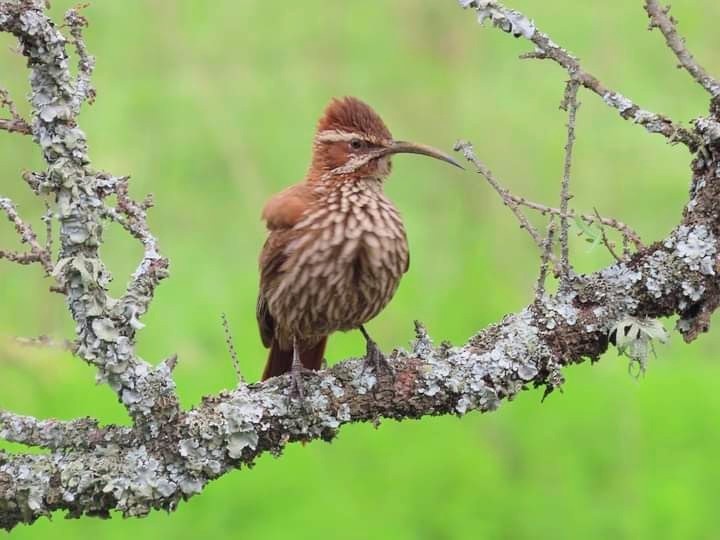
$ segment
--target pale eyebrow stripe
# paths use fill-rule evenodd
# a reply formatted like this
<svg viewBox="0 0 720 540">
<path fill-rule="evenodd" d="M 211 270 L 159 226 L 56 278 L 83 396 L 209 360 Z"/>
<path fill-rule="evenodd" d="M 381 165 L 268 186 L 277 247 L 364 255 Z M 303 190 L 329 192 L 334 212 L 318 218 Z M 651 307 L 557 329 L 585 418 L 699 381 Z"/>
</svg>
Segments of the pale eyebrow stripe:
<svg viewBox="0 0 720 540">
<path fill-rule="evenodd" d="M 315 138 L 317 142 L 338 142 L 347 141 L 347 142 L 359 137 L 356 134 L 342 131 L 334 130 L 325 130 L 317 134 Z"/>
<path fill-rule="evenodd" d="M 318 133 L 315 138 L 315 142 L 349 142 L 354 139 L 359 138 L 375 145 L 382 145 L 383 142 L 375 137 L 364 135 L 366 134 L 359 135 L 354 133 L 338 130 L 325 130 Z"/>
</svg>

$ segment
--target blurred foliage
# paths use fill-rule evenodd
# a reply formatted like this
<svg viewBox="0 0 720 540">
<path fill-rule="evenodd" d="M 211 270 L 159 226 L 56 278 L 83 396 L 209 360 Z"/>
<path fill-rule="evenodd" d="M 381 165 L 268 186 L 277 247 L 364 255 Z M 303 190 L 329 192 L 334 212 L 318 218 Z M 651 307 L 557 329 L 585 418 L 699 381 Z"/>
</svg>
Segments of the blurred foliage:
<svg viewBox="0 0 720 540">
<path fill-rule="evenodd" d="M 178 352 L 177 384 L 185 406 L 235 383 L 219 315 L 227 311 L 247 377 L 258 378 L 265 356 L 255 325 L 256 258 L 265 234 L 258 213 L 269 195 L 304 177 L 315 121 L 330 96 L 352 94 L 367 100 L 381 113 L 395 135 L 450 149 L 456 138 L 471 138 L 480 157 L 513 191 L 549 204 L 558 198 L 565 116 L 558 108 L 566 75 L 552 63 L 516 60 L 528 45 L 493 30 L 483 29 L 453 1 L 298 2 L 163 0 L 95 1 L 89 9 L 88 45 L 97 58 L 97 102 L 81 115 L 96 167 L 131 176 L 134 195 L 156 194 L 151 223 L 172 263 L 172 278 L 161 286 L 140 336 L 140 353 L 152 363 Z M 568 368 L 566 389 L 540 404 L 540 391 L 529 392 L 492 415 L 426 419 L 416 422 L 347 426 L 336 442 L 289 447 L 282 458 L 262 457 L 255 468 L 227 475 L 170 516 L 155 513 L 145 520 L 45 520 L 13 532 L 14 538 L 97 536 L 105 538 L 195 537 L 401 539 L 504 538 L 718 538 L 717 503 L 720 395 L 717 391 L 719 330 L 686 347 L 675 333 L 639 382 L 628 375 L 627 360 L 610 351 L 599 364 Z M 435 339 L 459 341 L 529 301 L 539 259 L 535 248 L 480 177 L 410 156 L 398 158 L 387 190 L 405 215 L 412 249 L 412 266 L 392 304 L 369 327 L 384 349 L 409 343 L 413 319 L 422 319 Z M 595 96 L 582 91 L 571 204 L 583 212 L 599 211 L 634 225 L 646 240 L 660 239 L 678 220 L 689 187 L 688 153 L 622 120 Z M 686 121 L 707 111 L 707 97 L 675 64 L 660 35 L 649 33 L 640 0 L 575 3 L 565 0 L 519 0 L 513 4 L 581 58 L 586 68 L 643 106 Z M 108 387 L 93 385 L 94 371 L 66 354 L 20 348 L 11 336 L 71 336 L 72 326 L 60 296 L 47 293 L 40 271 L 0 262 L 0 407 L 43 417 L 96 416 L 106 422 L 128 422 Z M 677 2 L 674 12 L 693 52 L 714 74 L 720 74 L 719 2 Z M 25 216 L 40 216 L 42 206 L 20 181 L 20 171 L 43 166 L 30 140 L 0 132 L 1 194 L 15 198 Z M 140 246 L 110 227 L 103 253 L 115 275 L 114 292 L 119 292 L 140 256 Z M 27 72 L 11 38 L 0 35 L 2 83 L 19 99 L 27 93 Z M 590 271 L 612 262 L 608 254 L 574 238 L 573 261 L 579 270 Z M 329 361 L 363 353 L 362 337 L 351 332 L 331 339 Z M 7 223 L 0 228 L 0 246 L 18 243 Z M 73 2 L 54 0 L 53 11 L 58 16 Z"/>
</svg>

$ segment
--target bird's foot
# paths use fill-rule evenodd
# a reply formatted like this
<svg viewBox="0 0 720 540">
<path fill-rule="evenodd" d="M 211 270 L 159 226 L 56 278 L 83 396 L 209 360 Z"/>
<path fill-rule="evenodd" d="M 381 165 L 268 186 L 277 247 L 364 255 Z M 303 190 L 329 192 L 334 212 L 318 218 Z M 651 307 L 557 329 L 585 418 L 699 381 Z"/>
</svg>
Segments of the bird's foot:
<svg viewBox="0 0 720 540">
<path fill-rule="evenodd" d="M 367 339 L 366 354 L 363 368 L 372 368 L 378 377 L 383 372 L 388 373 L 392 376 L 394 376 L 394 370 L 386 357 L 380 350 L 375 342 L 371 339 Z"/>
<path fill-rule="evenodd" d="M 290 373 L 291 381 L 291 385 L 290 394 L 292 398 L 297 399 L 304 407 L 305 401 L 305 396 L 303 376 L 303 369 L 298 370 L 292 369 Z"/>
<path fill-rule="evenodd" d="M 295 402 L 306 412 L 310 412 L 311 408 L 309 403 L 306 398 L 306 389 L 304 377 L 311 375 L 317 375 L 317 371 L 300 366 L 300 367 L 291 369 L 290 374 L 291 384 L 289 396 L 291 400 Z"/>
<path fill-rule="evenodd" d="M 310 373 L 314 373 L 314 371 L 304 367 L 300 360 L 299 351 L 295 342 L 293 343 L 293 360 L 291 365 L 290 374 L 291 381 L 290 396 L 293 399 L 297 400 L 303 409 L 307 411 L 308 409 L 307 403 L 305 399 L 305 386 L 303 376 Z"/>
</svg>

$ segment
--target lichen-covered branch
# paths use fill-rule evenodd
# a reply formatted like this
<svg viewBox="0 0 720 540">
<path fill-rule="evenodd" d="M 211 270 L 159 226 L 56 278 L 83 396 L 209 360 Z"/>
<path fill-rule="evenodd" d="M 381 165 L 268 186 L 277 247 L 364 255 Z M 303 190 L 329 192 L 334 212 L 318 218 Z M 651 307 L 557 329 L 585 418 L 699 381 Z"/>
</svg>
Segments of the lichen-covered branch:
<svg viewBox="0 0 720 540">
<path fill-rule="evenodd" d="M 142 243 L 144 250 L 144 256 L 134 273 L 124 295 L 120 300 L 123 309 L 129 316 L 128 322 L 135 331 L 143 327 L 139 319 L 147 310 L 160 281 L 168 276 L 169 260 L 160 254 L 158 240 L 150 233 L 147 221 L 147 210 L 152 207 L 153 203 L 152 197 L 148 196 L 142 203 L 138 203 L 129 197 L 128 177 L 115 178 L 106 176 L 105 181 L 111 187 L 117 198 L 117 204 L 115 208 L 105 207 L 104 211 L 106 217 L 119 224 L 131 235 Z"/>
<path fill-rule="evenodd" d="M 130 429 L 116 426 L 101 428 L 96 420 L 89 418 L 83 418 L 70 421 L 52 420 L 39 420 L 30 416 L 17 415 L 9 412 L 0 410 L 0 439 L 29 446 L 53 450 L 84 449 L 93 449 L 99 445 L 120 444 L 128 444 L 132 441 Z"/>
<path fill-rule="evenodd" d="M 524 58 L 551 59 L 566 70 L 572 79 L 577 80 L 582 86 L 600 96 L 606 104 L 618 111 L 622 117 L 644 127 L 648 132 L 662 134 L 671 142 L 681 142 L 693 152 L 697 150 L 700 141 L 696 134 L 665 116 L 641 108 L 627 97 L 607 87 L 597 78 L 583 69 L 577 58 L 553 41 L 549 36 L 538 29 L 532 20 L 517 10 L 510 9 L 501 3 L 491 0 L 458 0 L 462 8 L 474 8 L 478 15 L 478 20 L 481 24 L 488 20 L 496 27 L 517 37 L 521 37 L 534 43 L 535 51 L 523 55 Z"/>
<path fill-rule="evenodd" d="M 77 327 L 77 355 L 98 368 L 98 379 L 111 385 L 135 422 L 150 422 L 153 426 L 147 437 L 157 434 L 166 420 L 175 416 L 178 410 L 172 377 L 164 366 L 154 369 L 135 354 L 134 343 L 138 316 L 146 311 L 154 284 L 164 274 L 151 263 L 142 266 L 123 301 L 111 298 L 107 290 L 110 275 L 99 255 L 104 225 L 103 199 L 116 191 L 118 183 L 112 183 L 108 176 L 91 169 L 85 135 L 76 120 L 82 103 L 93 96 L 89 84 L 92 62 L 86 52 L 80 33 L 83 22 L 75 11 L 69 12 L 68 21 L 75 46 L 80 56 L 79 74 L 75 80 L 70 73 L 66 49 L 66 39 L 44 13 L 44 2 L 23 0 L 19 2 L 0 2 L 0 30 L 15 35 L 28 62 L 30 76 L 33 137 L 39 144 L 48 167 L 46 172 L 26 175 L 29 184 L 39 193 L 55 195 L 59 223 L 60 253 L 53 272 L 67 296 L 69 308 Z"/>
<path fill-rule="evenodd" d="M 207 483 L 229 471 L 251 464 L 262 452 L 278 455 L 287 443 L 317 439 L 331 440 L 345 423 L 398 419 L 444 414 L 462 415 L 473 410 L 489 412 L 524 389 L 543 386 L 548 393 L 562 384 L 561 367 L 588 359 L 597 359 L 607 348 L 610 329 L 627 317 L 659 317 L 677 314 L 690 325 L 698 306 L 717 303 L 717 260 L 720 217 L 716 208 L 712 224 L 692 214 L 667 239 L 621 263 L 590 275 L 574 277 L 570 288 L 556 296 L 545 295 L 529 307 L 478 333 L 460 347 L 433 346 L 424 328 L 418 327 L 418 338 L 411 351 L 398 351 L 389 356 L 395 376 L 384 373 L 378 378 L 358 361 L 347 361 L 305 379 L 305 406 L 293 398 L 290 377 L 284 376 L 205 399 L 198 407 L 175 417 L 156 445 L 148 444 L 142 425 L 112 437 L 89 420 L 76 428 L 79 435 L 64 433 L 62 440 L 82 440 L 90 430 L 94 446 L 41 455 L 0 454 L 0 527 L 11 528 L 19 522 L 30 522 L 54 510 L 65 509 L 71 516 L 104 515 L 115 508 L 128 516 L 143 516 L 153 509 L 173 510 L 179 502 L 201 491 Z M 45 446 L 60 446 L 51 428 L 49 434 L 20 441 Z M 720 179 L 714 177 L 711 188 L 700 194 L 699 204 L 706 208 L 703 197 L 720 194 Z M 7 427 L 18 441 L 26 431 L 19 420 L 14 427 Z"/>
<path fill-rule="evenodd" d="M 557 295 L 547 294 L 544 284 L 553 247 L 555 215 L 565 221 L 575 216 L 572 210 L 547 208 L 509 194 L 493 177 L 495 188 L 542 250 L 541 270 L 534 301 L 528 307 L 477 333 L 460 346 L 434 346 L 426 330 L 418 324 L 416 342 L 410 351 L 396 350 L 389 358 L 394 372 L 375 373 L 356 360 L 347 360 L 327 370 L 305 375 L 305 402 L 295 399 L 290 376 L 279 377 L 208 397 L 192 410 L 180 410 L 171 373 L 177 359 L 173 355 L 154 369 L 135 354 L 135 336 L 160 280 L 167 276 L 167 260 L 159 254 L 158 242 L 147 226 L 146 213 L 152 201 L 136 202 L 129 197 L 127 178 L 98 172 L 90 167 L 85 138 L 76 121 L 81 104 L 91 98 L 90 83 L 92 63 L 79 33 L 85 22 L 73 11 L 66 18 L 80 63 L 79 75 L 73 79 L 68 68 L 65 39 L 45 14 L 42 0 L 0 1 L 0 31 L 14 33 L 29 61 L 31 80 L 32 133 L 47 162 L 47 170 L 24 175 L 34 193 L 55 197 L 61 250 L 52 274 L 61 284 L 77 329 L 73 352 L 97 368 L 98 377 L 112 387 L 132 418 L 132 426 L 101 426 L 91 418 L 73 420 L 37 419 L 0 410 L 0 438 L 45 450 L 40 454 L 0 451 L 0 528 L 10 529 L 61 509 L 71 516 L 107 516 L 115 509 L 127 516 L 142 516 L 154 509 L 172 510 L 224 473 L 252 464 L 261 453 L 280 454 L 288 443 L 318 439 L 331 440 L 344 424 L 493 410 L 527 388 L 542 387 L 547 395 L 563 383 L 562 367 L 599 357 L 613 342 L 643 367 L 652 336 L 665 337 L 656 318 L 678 316 L 677 329 L 688 342 L 707 330 L 711 314 L 720 306 L 720 204 L 720 137 L 716 133 L 720 110 L 695 121 L 690 132 L 667 119 L 631 108 L 620 110 L 647 128 L 700 149 L 692 163 L 690 199 L 676 228 L 664 239 L 646 247 L 634 236 L 637 252 L 614 265 L 588 275 L 569 275 Z M 114 221 L 143 244 L 145 254 L 121 299 L 111 298 L 107 289 L 109 274 L 98 254 L 104 225 Z M 571 79 L 599 93 L 605 88 L 580 70 L 574 59 L 535 30 L 529 19 L 494 2 L 463 0 L 500 26 L 531 39 L 544 57 L 552 57 L 571 72 Z M 545 239 L 521 212 L 522 205 L 551 215 Z M 592 219 L 631 235 L 626 225 L 596 215 Z M 467 142 L 459 148 L 489 176 Z M 621 331 L 625 328 L 640 328 L 636 337 Z M 116 207 L 106 203 L 109 195 L 116 195 Z M 605 100 L 617 107 L 616 96 Z"/>
</svg>

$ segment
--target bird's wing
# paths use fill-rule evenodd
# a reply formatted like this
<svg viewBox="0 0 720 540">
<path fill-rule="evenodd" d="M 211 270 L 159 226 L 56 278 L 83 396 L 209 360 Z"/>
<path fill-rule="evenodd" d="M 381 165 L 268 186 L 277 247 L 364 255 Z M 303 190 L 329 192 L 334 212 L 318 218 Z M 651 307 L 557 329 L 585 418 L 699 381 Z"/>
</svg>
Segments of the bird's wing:
<svg viewBox="0 0 720 540">
<path fill-rule="evenodd" d="M 262 218 L 266 223 L 267 228 L 271 231 L 289 229 L 295 226 L 301 219 L 304 213 L 317 197 L 317 192 L 309 183 L 301 183 L 287 188 L 269 199 L 265 205 L 262 212 Z"/>
<path fill-rule="evenodd" d="M 275 329 L 275 322 L 267 307 L 267 303 L 263 295 L 262 288 L 258 295 L 256 310 L 256 316 L 260 334 L 263 345 L 268 348 L 272 345 Z"/>
<path fill-rule="evenodd" d="M 292 229 L 276 229 L 271 230 L 261 252 L 260 259 L 260 284 L 256 310 L 256 315 L 261 336 L 264 346 L 270 348 L 275 332 L 275 321 L 269 310 L 266 298 L 275 288 L 283 272 L 282 268 L 288 256 L 285 247 L 291 240 L 295 236 Z"/>
<path fill-rule="evenodd" d="M 256 309 L 256 313 L 260 334 L 265 347 L 270 347 L 275 333 L 275 320 L 269 311 L 266 298 L 276 285 L 283 272 L 283 264 L 287 259 L 286 246 L 297 235 L 292 229 L 301 219 L 306 210 L 315 199 L 316 195 L 314 190 L 309 184 L 304 183 L 292 186 L 272 197 L 266 204 L 262 213 L 262 218 L 266 223 L 269 233 L 260 255 L 259 263 L 260 269 L 260 285 Z"/>
</svg>

